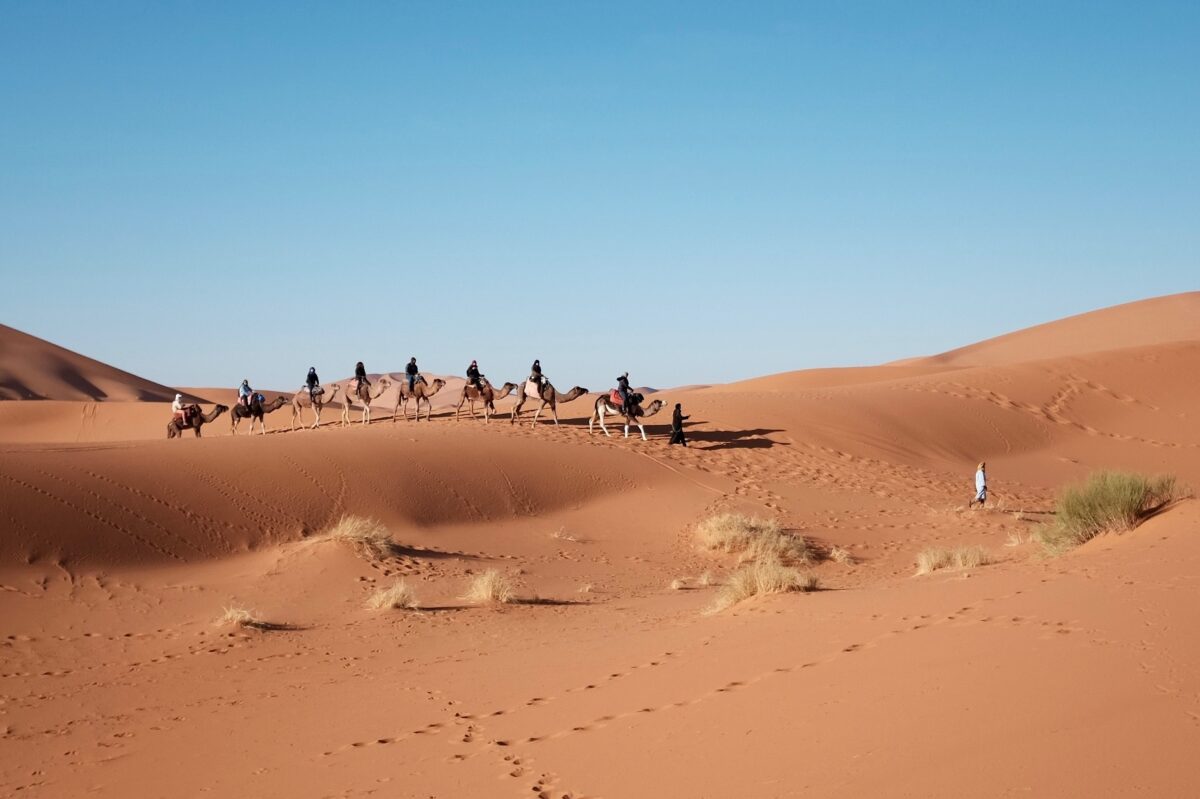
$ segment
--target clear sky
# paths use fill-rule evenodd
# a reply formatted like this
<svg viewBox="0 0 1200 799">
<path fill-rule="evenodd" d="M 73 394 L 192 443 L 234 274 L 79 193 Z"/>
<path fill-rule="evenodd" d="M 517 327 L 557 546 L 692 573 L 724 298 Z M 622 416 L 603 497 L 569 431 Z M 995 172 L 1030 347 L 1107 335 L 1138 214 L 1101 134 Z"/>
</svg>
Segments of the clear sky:
<svg viewBox="0 0 1200 799">
<path fill-rule="evenodd" d="M 427 371 L 460 373 L 473 356 L 498 381 L 522 377 L 535 355 L 558 385 L 600 388 L 628 369 L 635 384 L 659 386 L 722 381 L 799 368 L 875 363 L 932 352 L 1096 307 L 1200 286 L 1200 2 L 563 3 L 35 2 L 0 3 L 0 321 L 155 380 L 176 385 L 298 386 L 309 364 L 329 378 L 348 375 L 359 358 L 373 371 L 399 370 L 412 354 Z"/>
</svg>

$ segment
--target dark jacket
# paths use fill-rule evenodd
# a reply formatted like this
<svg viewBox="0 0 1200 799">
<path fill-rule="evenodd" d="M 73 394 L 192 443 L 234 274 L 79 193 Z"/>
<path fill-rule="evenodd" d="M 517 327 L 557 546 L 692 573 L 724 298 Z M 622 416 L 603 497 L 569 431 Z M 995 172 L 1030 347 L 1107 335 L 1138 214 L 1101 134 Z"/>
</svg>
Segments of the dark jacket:
<svg viewBox="0 0 1200 799">
<path fill-rule="evenodd" d="M 366 374 L 365 367 L 361 364 L 356 365 L 355 372 L 355 378 L 362 380 L 366 380 Z"/>
<path fill-rule="evenodd" d="M 318 376 L 316 372 L 310 370 L 306 378 L 306 385 L 311 388 L 319 384 L 319 380 Z"/>
<path fill-rule="evenodd" d="M 477 366 L 471 366 L 467 368 L 466 374 L 467 378 L 472 381 L 476 381 L 480 376 L 480 371 Z"/>
<path fill-rule="evenodd" d="M 531 367 L 531 374 L 536 375 L 540 377 L 542 374 L 542 370 L 540 365 L 540 361 L 535 361 Z"/>
<path fill-rule="evenodd" d="M 414 363 L 410 362 L 406 367 L 406 375 L 413 376 L 417 375 L 419 373 L 418 366 Z"/>
<path fill-rule="evenodd" d="M 629 385 L 628 378 L 623 375 L 617 378 L 617 384 L 619 389 L 624 392 L 629 392 Z"/>
<path fill-rule="evenodd" d="M 691 417 L 682 414 L 681 408 L 676 408 L 673 413 L 672 422 L 672 428 L 675 430 L 682 430 L 683 426 L 683 421 Z"/>
</svg>

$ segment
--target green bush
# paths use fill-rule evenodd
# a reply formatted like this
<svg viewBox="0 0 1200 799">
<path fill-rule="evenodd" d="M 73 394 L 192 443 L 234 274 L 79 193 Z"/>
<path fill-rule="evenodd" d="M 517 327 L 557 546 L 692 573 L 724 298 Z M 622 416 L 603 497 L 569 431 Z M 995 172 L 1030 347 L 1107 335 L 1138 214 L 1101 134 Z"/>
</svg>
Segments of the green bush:
<svg viewBox="0 0 1200 799">
<path fill-rule="evenodd" d="M 1106 471 L 1092 474 L 1084 483 L 1066 488 L 1057 500 L 1055 520 L 1039 529 L 1038 536 L 1046 551 L 1058 553 L 1079 545 L 1102 533 L 1128 531 L 1160 507 L 1176 498 L 1176 482 L 1173 476 L 1148 477 L 1138 474 Z"/>
</svg>

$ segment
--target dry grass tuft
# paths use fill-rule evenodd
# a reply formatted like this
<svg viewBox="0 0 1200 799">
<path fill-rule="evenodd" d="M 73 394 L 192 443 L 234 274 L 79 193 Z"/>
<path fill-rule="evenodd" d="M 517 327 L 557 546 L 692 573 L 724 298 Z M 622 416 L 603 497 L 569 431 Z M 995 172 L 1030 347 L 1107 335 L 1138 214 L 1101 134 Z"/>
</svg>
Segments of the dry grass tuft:
<svg viewBox="0 0 1200 799">
<path fill-rule="evenodd" d="M 819 580 L 815 574 L 805 573 L 776 561 L 765 561 L 746 565 L 734 572 L 718 593 L 714 603 L 704 612 L 710 615 L 724 610 L 752 597 L 796 591 L 804 592 L 816 590 L 819 586 Z"/>
<path fill-rule="evenodd" d="M 591 583 L 587 583 L 579 587 L 578 593 L 592 593 L 594 590 L 594 585 Z"/>
<path fill-rule="evenodd" d="M 343 515 L 335 524 L 312 540 L 337 542 L 348 544 L 365 557 L 376 560 L 383 560 L 394 554 L 395 546 L 386 527 L 378 520 L 351 515 Z"/>
<path fill-rule="evenodd" d="M 835 546 L 829 550 L 829 559 L 839 563 L 853 563 L 853 557 L 849 550 L 846 549 L 839 546 Z"/>
<path fill-rule="evenodd" d="M 550 535 L 554 538 L 574 543 L 578 543 L 579 539 L 575 536 L 567 531 L 565 527 L 561 527 Z"/>
<path fill-rule="evenodd" d="M 709 571 L 704 571 L 699 577 L 697 581 L 699 586 L 704 587 L 708 587 L 717 584 L 714 575 Z"/>
<path fill-rule="evenodd" d="M 669 585 L 670 590 L 676 591 L 685 589 L 689 587 L 687 578 L 675 578 Z"/>
<path fill-rule="evenodd" d="M 218 626 L 232 625 L 245 628 L 261 629 L 269 629 L 271 625 L 255 616 L 253 612 L 244 608 L 232 607 L 225 607 L 223 613 L 214 624 Z"/>
<path fill-rule="evenodd" d="M 1010 531 L 1007 535 L 1005 546 L 1011 548 L 1021 546 L 1027 540 L 1021 531 Z"/>
<path fill-rule="evenodd" d="M 812 553 L 803 537 L 783 532 L 777 521 L 731 513 L 713 515 L 699 524 L 696 533 L 701 545 L 707 550 L 738 554 L 743 561 L 775 561 L 808 563 Z"/>
<path fill-rule="evenodd" d="M 1048 553 L 1057 554 L 1081 544 L 1103 533 L 1128 531 L 1166 504 L 1182 497 L 1184 493 L 1177 485 L 1173 475 L 1150 478 L 1138 474 L 1106 471 L 1092 474 L 1084 483 L 1066 488 L 1057 501 L 1054 521 L 1038 528 L 1037 536 Z"/>
<path fill-rule="evenodd" d="M 379 589 L 367 599 L 366 606 L 374 610 L 391 609 L 415 609 L 419 607 L 414 590 L 401 578 L 388 587 Z"/>
<path fill-rule="evenodd" d="M 509 577 L 494 569 L 489 569 L 473 578 L 461 599 L 476 604 L 511 603 L 516 597 L 516 583 Z"/>
<path fill-rule="evenodd" d="M 991 561 L 990 557 L 985 549 L 980 546 L 950 548 L 932 547 L 919 553 L 916 560 L 917 574 L 922 575 L 943 569 L 960 570 L 973 568 L 985 565 Z"/>
</svg>

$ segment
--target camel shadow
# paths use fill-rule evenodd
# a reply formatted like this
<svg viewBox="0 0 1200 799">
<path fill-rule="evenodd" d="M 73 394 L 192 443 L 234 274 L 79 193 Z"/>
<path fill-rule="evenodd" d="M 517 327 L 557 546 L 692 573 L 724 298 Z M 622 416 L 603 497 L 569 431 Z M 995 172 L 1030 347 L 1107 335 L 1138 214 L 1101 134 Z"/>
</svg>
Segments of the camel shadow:
<svg viewBox="0 0 1200 799">
<path fill-rule="evenodd" d="M 430 560 L 455 559 L 478 561 L 487 559 L 480 556 L 457 552 L 437 550 L 411 545 L 400 544 L 392 542 L 388 549 L 390 556 L 397 557 L 421 558 Z"/>
<path fill-rule="evenodd" d="M 741 430 L 688 430 L 685 425 L 685 434 L 689 441 L 698 443 L 711 442 L 708 446 L 701 446 L 696 448 L 706 450 L 739 449 L 767 449 L 779 446 L 790 446 L 786 443 L 774 441 L 765 436 L 783 431 L 779 429 L 768 429 L 764 428 Z"/>
</svg>

